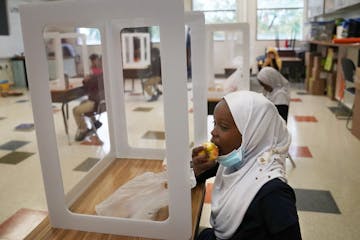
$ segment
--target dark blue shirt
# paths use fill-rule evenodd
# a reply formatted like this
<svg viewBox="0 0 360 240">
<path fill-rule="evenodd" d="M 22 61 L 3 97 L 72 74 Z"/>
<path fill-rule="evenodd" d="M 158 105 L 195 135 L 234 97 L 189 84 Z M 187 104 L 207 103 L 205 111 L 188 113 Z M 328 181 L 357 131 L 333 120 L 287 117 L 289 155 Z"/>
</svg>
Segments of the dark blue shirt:
<svg viewBox="0 0 360 240">
<path fill-rule="evenodd" d="M 301 240 L 301 235 L 296 206 L 296 200 L 294 191 L 290 186 L 279 179 L 276 178 L 266 183 L 258 192 L 249 206 L 245 214 L 242 222 L 234 234 L 230 239 L 233 240 Z M 198 240 L 215 240 L 214 229 L 206 229 L 205 231 L 201 232 L 197 239 Z M 216 173 L 217 165 L 215 168 L 203 174 L 197 178 L 200 181 Z"/>
</svg>

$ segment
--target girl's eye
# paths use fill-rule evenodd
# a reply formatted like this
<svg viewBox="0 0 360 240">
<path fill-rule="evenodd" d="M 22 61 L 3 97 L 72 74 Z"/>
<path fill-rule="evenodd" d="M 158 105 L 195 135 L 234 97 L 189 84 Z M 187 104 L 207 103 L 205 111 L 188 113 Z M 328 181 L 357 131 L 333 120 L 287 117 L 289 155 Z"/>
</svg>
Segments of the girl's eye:
<svg viewBox="0 0 360 240">
<path fill-rule="evenodd" d="M 220 125 L 220 129 L 224 131 L 228 130 L 228 127 L 223 125 Z"/>
</svg>

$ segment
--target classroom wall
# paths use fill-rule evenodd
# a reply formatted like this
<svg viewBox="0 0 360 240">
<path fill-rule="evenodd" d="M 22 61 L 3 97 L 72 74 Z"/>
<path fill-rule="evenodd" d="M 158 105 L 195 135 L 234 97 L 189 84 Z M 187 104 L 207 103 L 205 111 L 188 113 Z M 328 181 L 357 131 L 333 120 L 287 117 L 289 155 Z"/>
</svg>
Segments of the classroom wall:
<svg viewBox="0 0 360 240">
<path fill-rule="evenodd" d="M 263 54 L 266 47 L 272 46 L 276 45 L 274 41 L 256 41 L 256 1 L 237 0 L 238 5 L 238 14 L 237 18 L 239 22 L 247 21 L 250 25 L 250 58 L 249 60 L 250 64 L 255 64 L 255 60 L 256 56 Z M 15 10 L 18 9 L 12 3 L 12 1 L 8 1 L 9 3 L 8 9 L 14 9 L 9 13 L 9 17 L 11 36 L 1 36 L 0 39 L 0 58 L 6 58 L 11 57 L 15 54 L 20 54 L 24 51 L 23 46 L 19 12 Z M 186 11 L 190 11 L 192 7 L 192 0 L 184 0 L 184 8 Z M 223 44 L 219 42 L 215 46 L 215 53 L 221 53 L 221 49 Z M 90 51 L 97 53 L 101 52 L 101 49 L 97 46 L 91 46 Z M 223 60 L 221 57 L 216 55 L 215 60 L 215 65 L 223 65 L 218 63 Z M 285 43 L 281 42 L 281 46 Z M 220 69 L 216 71 L 221 71 Z"/>
<path fill-rule="evenodd" d="M 264 54 L 266 47 L 275 46 L 275 41 L 260 41 L 256 40 L 256 1 L 237 0 L 238 13 L 237 18 L 239 22 L 248 22 L 250 25 L 250 54 L 249 61 L 250 65 L 255 71 L 256 67 L 256 57 Z M 0 59 L 4 59 L 9 58 L 17 54 L 19 55 L 23 53 L 23 46 L 21 29 L 20 16 L 17 8 L 11 0 L 8 0 L 10 30 L 10 36 L 0 36 Z M 216 73 L 221 73 L 224 71 L 221 67 L 224 60 L 221 54 L 223 47 L 223 42 L 216 42 L 214 51 L 215 55 L 214 62 L 215 66 L 219 66 L 215 70 Z M 340 14 L 346 17 L 354 17 L 358 12 L 359 8 L 355 9 L 348 9 Z M 192 0 L 184 0 L 184 7 L 185 11 L 191 11 L 192 7 Z M 98 46 L 89 46 L 89 53 L 101 53 L 101 48 Z M 305 42 L 296 41 L 296 47 L 302 46 Z M 284 41 L 280 41 L 280 46 L 284 46 Z M 304 15 L 304 22 L 308 21 Z M 305 2 L 305 13 L 306 11 L 306 1 Z M 327 16 L 331 18 L 335 16 Z"/>
<path fill-rule="evenodd" d="M 10 35 L 8 36 L 0 36 L 0 58 L 9 58 L 14 56 L 15 54 L 20 55 L 23 53 L 24 49 L 22 38 L 20 19 L 20 15 L 17 8 L 15 8 L 11 1 L 8 1 L 8 6 L 9 27 Z"/>
</svg>

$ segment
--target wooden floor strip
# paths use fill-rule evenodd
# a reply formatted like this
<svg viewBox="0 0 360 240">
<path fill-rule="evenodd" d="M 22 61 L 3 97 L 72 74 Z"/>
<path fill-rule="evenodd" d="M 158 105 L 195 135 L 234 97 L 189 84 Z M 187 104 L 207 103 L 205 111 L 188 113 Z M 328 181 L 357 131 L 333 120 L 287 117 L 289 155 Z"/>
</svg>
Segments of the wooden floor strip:
<svg viewBox="0 0 360 240">
<path fill-rule="evenodd" d="M 31 232 L 45 219 L 47 215 L 46 211 L 35 210 L 23 208 L 17 211 L 16 213 L 6 220 L 0 225 L 0 239 L 15 240 L 23 239 Z"/>
</svg>

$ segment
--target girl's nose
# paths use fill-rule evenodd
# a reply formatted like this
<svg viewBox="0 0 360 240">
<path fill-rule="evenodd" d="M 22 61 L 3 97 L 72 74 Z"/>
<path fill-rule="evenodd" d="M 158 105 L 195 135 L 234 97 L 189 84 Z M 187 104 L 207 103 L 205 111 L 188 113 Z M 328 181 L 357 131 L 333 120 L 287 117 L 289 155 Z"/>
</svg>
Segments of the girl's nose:
<svg viewBox="0 0 360 240">
<path fill-rule="evenodd" d="M 216 136 L 216 129 L 215 126 L 211 132 L 211 134 L 213 137 Z"/>
</svg>

